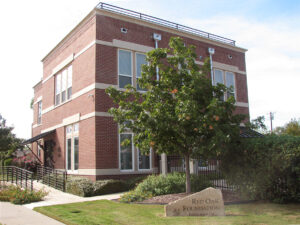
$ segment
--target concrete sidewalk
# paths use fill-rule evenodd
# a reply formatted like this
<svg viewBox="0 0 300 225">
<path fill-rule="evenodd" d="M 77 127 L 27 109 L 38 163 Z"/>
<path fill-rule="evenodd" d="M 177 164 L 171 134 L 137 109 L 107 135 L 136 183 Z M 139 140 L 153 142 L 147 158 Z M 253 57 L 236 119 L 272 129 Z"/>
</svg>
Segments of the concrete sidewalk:
<svg viewBox="0 0 300 225">
<path fill-rule="evenodd" d="M 43 189 L 48 192 L 48 194 L 44 199 L 44 201 L 36 202 L 28 204 L 22 205 L 25 207 L 31 209 L 41 206 L 47 206 L 61 204 L 90 201 L 99 200 L 104 200 L 102 199 L 110 200 L 119 198 L 123 194 L 121 193 L 113 194 L 97 196 L 89 197 L 81 197 L 67 193 L 58 190 L 38 182 L 34 181 L 34 189 L 37 190 Z"/>
<path fill-rule="evenodd" d="M 15 205 L 11 203 L 7 202 L 0 202 L 0 223 L 4 225 L 42 225 L 40 224 L 49 225 L 61 225 L 64 223 L 61 223 L 51 218 L 46 216 L 27 208 L 20 205 Z"/>
</svg>

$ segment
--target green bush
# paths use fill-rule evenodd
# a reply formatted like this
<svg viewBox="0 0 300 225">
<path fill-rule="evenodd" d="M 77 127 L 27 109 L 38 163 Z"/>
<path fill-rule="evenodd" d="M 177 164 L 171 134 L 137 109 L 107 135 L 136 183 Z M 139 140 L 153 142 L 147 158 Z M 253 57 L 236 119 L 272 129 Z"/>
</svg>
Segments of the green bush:
<svg viewBox="0 0 300 225">
<path fill-rule="evenodd" d="M 126 203 L 133 202 L 140 202 L 146 199 L 153 197 L 151 194 L 152 193 L 146 192 L 142 193 L 134 190 L 129 192 L 128 192 L 123 195 L 122 196 L 120 200 L 120 202 Z"/>
<path fill-rule="evenodd" d="M 94 195 L 101 195 L 105 194 L 116 193 L 126 191 L 128 190 L 128 186 L 126 182 L 122 180 L 99 180 L 94 183 Z"/>
<path fill-rule="evenodd" d="M 286 202 L 300 202 L 300 137 L 268 135 L 263 138 L 253 138 L 245 140 L 238 144 L 232 146 L 232 148 L 222 156 L 222 160 L 221 169 L 225 174 L 227 181 L 238 187 L 241 193 L 251 199 L 271 200 L 272 201 L 281 203 Z"/>
<path fill-rule="evenodd" d="M 43 197 L 45 197 L 47 194 L 48 193 L 42 190 L 36 191 L 24 190 L 19 187 L 12 185 L 8 185 L 10 186 L 2 186 L 0 192 L 0 201 L 9 201 L 13 203 L 14 204 L 25 204 L 33 202 L 41 201 Z"/>
<path fill-rule="evenodd" d="M 76 195 L 84 197 L 88 197 L 93 196 L 94 190 L 94 186 L 92 181 L 87 178 L 73 176 L 69 176 L 67 181 L 66 184 L 66 192 Z"/>
<path fill-rule="evenodd" d="M 66 192 L 80 196 L 85 197 L 95 196 L 100 195 L 115 193 L 127 191 L 135 187 L 137 183 L 141 182 L 145 177 L 139 177 L 130 179 L 125 181 L 123 180 L 112 180 L 114 179 L 106 180 L 99 180 L 95 182 L 92 181 L 87 178 L 76 176 L 70 176 L 67 181 L 66 188 Z"/>
<path fill-rule="evenodd" d="M 185 174 L 181 173 L 173 173 L 171 174 L 167 174 L 166 176 L 162 175 L 151 175 L 149 176 L 139 184 L 137 186 L 134 191 L 130 192 L 126 194 L 121 197 L 121 201 L 126 202 L 130 202 L 136 199 L 139 201 L 143 200 L 149 196 L 154 196 L 185 192 Z M 210 186 L 210 182 L 202 177 L 197 176 L 195 175 L 191 175 L 191 183 L 192 191 L 195 192 L 200 191 Z"/>
</svg>

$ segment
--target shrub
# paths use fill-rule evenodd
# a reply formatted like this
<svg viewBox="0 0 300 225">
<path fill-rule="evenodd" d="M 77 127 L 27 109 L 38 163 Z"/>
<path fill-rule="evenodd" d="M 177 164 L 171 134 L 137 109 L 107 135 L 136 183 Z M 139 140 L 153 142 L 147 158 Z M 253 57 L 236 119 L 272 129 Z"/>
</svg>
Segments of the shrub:
<svg viewBox="0 0 300 225">
<path fill-rule="evenodd" d="M 94 183 L 94 191 L 93 195 L 101 195 L 105 194 L 116 193 L 126 191 L 128 190 L 128 186 L 126 182 L 121 180 L 99 180 Z"/>
<path fill-rule="evenodd" d="M 13 203 L 14 204 L 25 204 L 33 202 L 41 201 L 43 197 L 45 197 L 47 194 L 48 193 L 42 190 L 36 191 L 24 190 L 19 187 L 12 185 L 8 185 L 10 186 L 5 186 L 1 187 L 0 194 L 0 201 L 9 201 Z"/>
<path fill-rule="evenodd" d="M 120 202 L 126 203 L 133 202 L 140 202 L 144 200 L 152 197 L 151 193 L 147 192 L 142 193 L 142 192 L 137 191 L 133 190 L 133 191 L 128 192 L 123 195 L 122 196 L 120 200 Z"/>
<path fill-rule="evenodd" d="M 68 179 L 66 183 L 66 192 L 68 192 L 72 194 L 80 196 L 85 197 L 93 196 L 94 190 L 93 182 L 87 178 L 72 176 L 70 177 L 68 177 Z"/>
<path fill-rule="evenodd" d="M 142 182 L 140 181 L 146 177 L 139 177 L 130 179 L 125 181 L 123 180 L 112 180 L 114 179 L 106 180 L 101 180 L 94 182 L 90 180 L 87 178 L 76 176 L 69 176 L 66 185 L 66 192 L 80 196 L 85 197 L 115 193 L 127 191 L 135 187 L 137 183 Z"/>
<path fill-rule="evenodd" d="M 268 135 L 263 138 L 256 138 L 244 140 L 240 144 L 233 146 L 231 150 L 222 156 L 222 169 L 225 174 L 228 181 L 232 184 L 236 185 L 242 193 L 251 199 L 271 200 L 277 202 L 300 202 L 300 137 Z"/>
<path fill-rule="evenodd" d="M 136 200 L 137 198 L 139 202 L 149 196 L 154 196 L 185 192 L 185 174 L 181 173 L 173 173 L 171 174 L 167 174 L 166 176 L 162 175 L 152 175 L 148 176 L 145 180 L 138 184 L 134 191 L 130 192 L 126 194 L 121 197 L 121 201 L 126 202 L 130 202 Z M 195 192 L 200 191 L 210 186 L 209 181 L 200 177 L 195 175 L 191 175 L 191 183 L 192 191 Z"/>
</svg>

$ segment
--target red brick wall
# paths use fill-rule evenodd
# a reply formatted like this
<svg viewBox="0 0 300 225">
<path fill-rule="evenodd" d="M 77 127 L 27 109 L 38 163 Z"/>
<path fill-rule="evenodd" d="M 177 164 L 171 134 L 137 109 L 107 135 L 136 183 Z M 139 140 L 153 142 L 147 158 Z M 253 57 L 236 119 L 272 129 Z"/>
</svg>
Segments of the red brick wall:
<svg viewBox="0 0 300 225">
<path fill-rule="evenodd" d="M 112 117 L 96 117 L 96 157 L 97 169 L 115 168 L 119 168 L 119 164 L 118 143 L 118 131 L 117 124 L 114 122 Z"/>
<path fill-rule="evenodd" d="M 117 78 L 118 80 L 117 63 L 117 48 L 108 46 L 101 45 L 97 44 L 96 49 L 96 82 L 101 83 L 112 84 L 116 84 L 118 83 Z"/>
<path fill-rule="evenodd" d="M 159 43 L 159 47 L 163 47 L 164 48 L 168 47 L 169 40 L 170 38 L 178 35 L 137 24 L 102 15 L 97 15 L 97 23 L 96 38 L 100 40 L 112 42 L 113 39 L 116 39 L 126 41 L 151 47 L 155 47 L 155 43 L 152 37 L 154 33 L 158 33 L 162 35 L 162 39 Z M 182 37 L 187 45 L 193 44 L 192 45 L 196 46 L 196 53 L 203 56 L 203 58 L 208 57 L 208 47 L 212 47 L 215 48 L 215 53 L 213 57 L 214 61 L 215 61 L 238 67 L 240 70 L 244 71 L 246 70 L 245 63 L 245 54 L 240 52 L 229 49 L 189 38 L 185 37 Z M 122 33 L 120 28 L 126 28 L 128 29 L 127 33 Z M 232 55 L 232 59 L 228 59 L 228 55 Z"/>
</svg>

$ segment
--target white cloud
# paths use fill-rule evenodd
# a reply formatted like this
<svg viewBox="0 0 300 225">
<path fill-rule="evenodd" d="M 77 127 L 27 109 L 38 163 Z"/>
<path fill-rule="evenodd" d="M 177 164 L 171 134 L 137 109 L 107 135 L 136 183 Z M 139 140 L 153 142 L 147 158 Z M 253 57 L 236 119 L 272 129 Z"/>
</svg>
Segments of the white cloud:
<svg viewBox="0 0 300 225">
<path fill-rule="evenodd" d="M 243 18 L 231 17 L 216 17 L 203 20 L 183 20 L 184 24 L 214 33 L 235 39 L 237 41 L 237 45 L 248 49 L 246 56 L 248 87 L 248 91 L 250 103 L 250 113 L 252 118 L 262 115 L 267 116 L 270 111 L 275 112 L 275 126 L 280 126 L 287 122 L 292 118 L 300 118 L 300 106 L 298 103 L 299 96 L 300 72 L 300 47 L 299 43 L 300 29 L 295 29 L 295 27 L 290 27 L 285 23 L 281 21 L 268 23 L 253 21 L 247 21 Z"/>
</svg>

